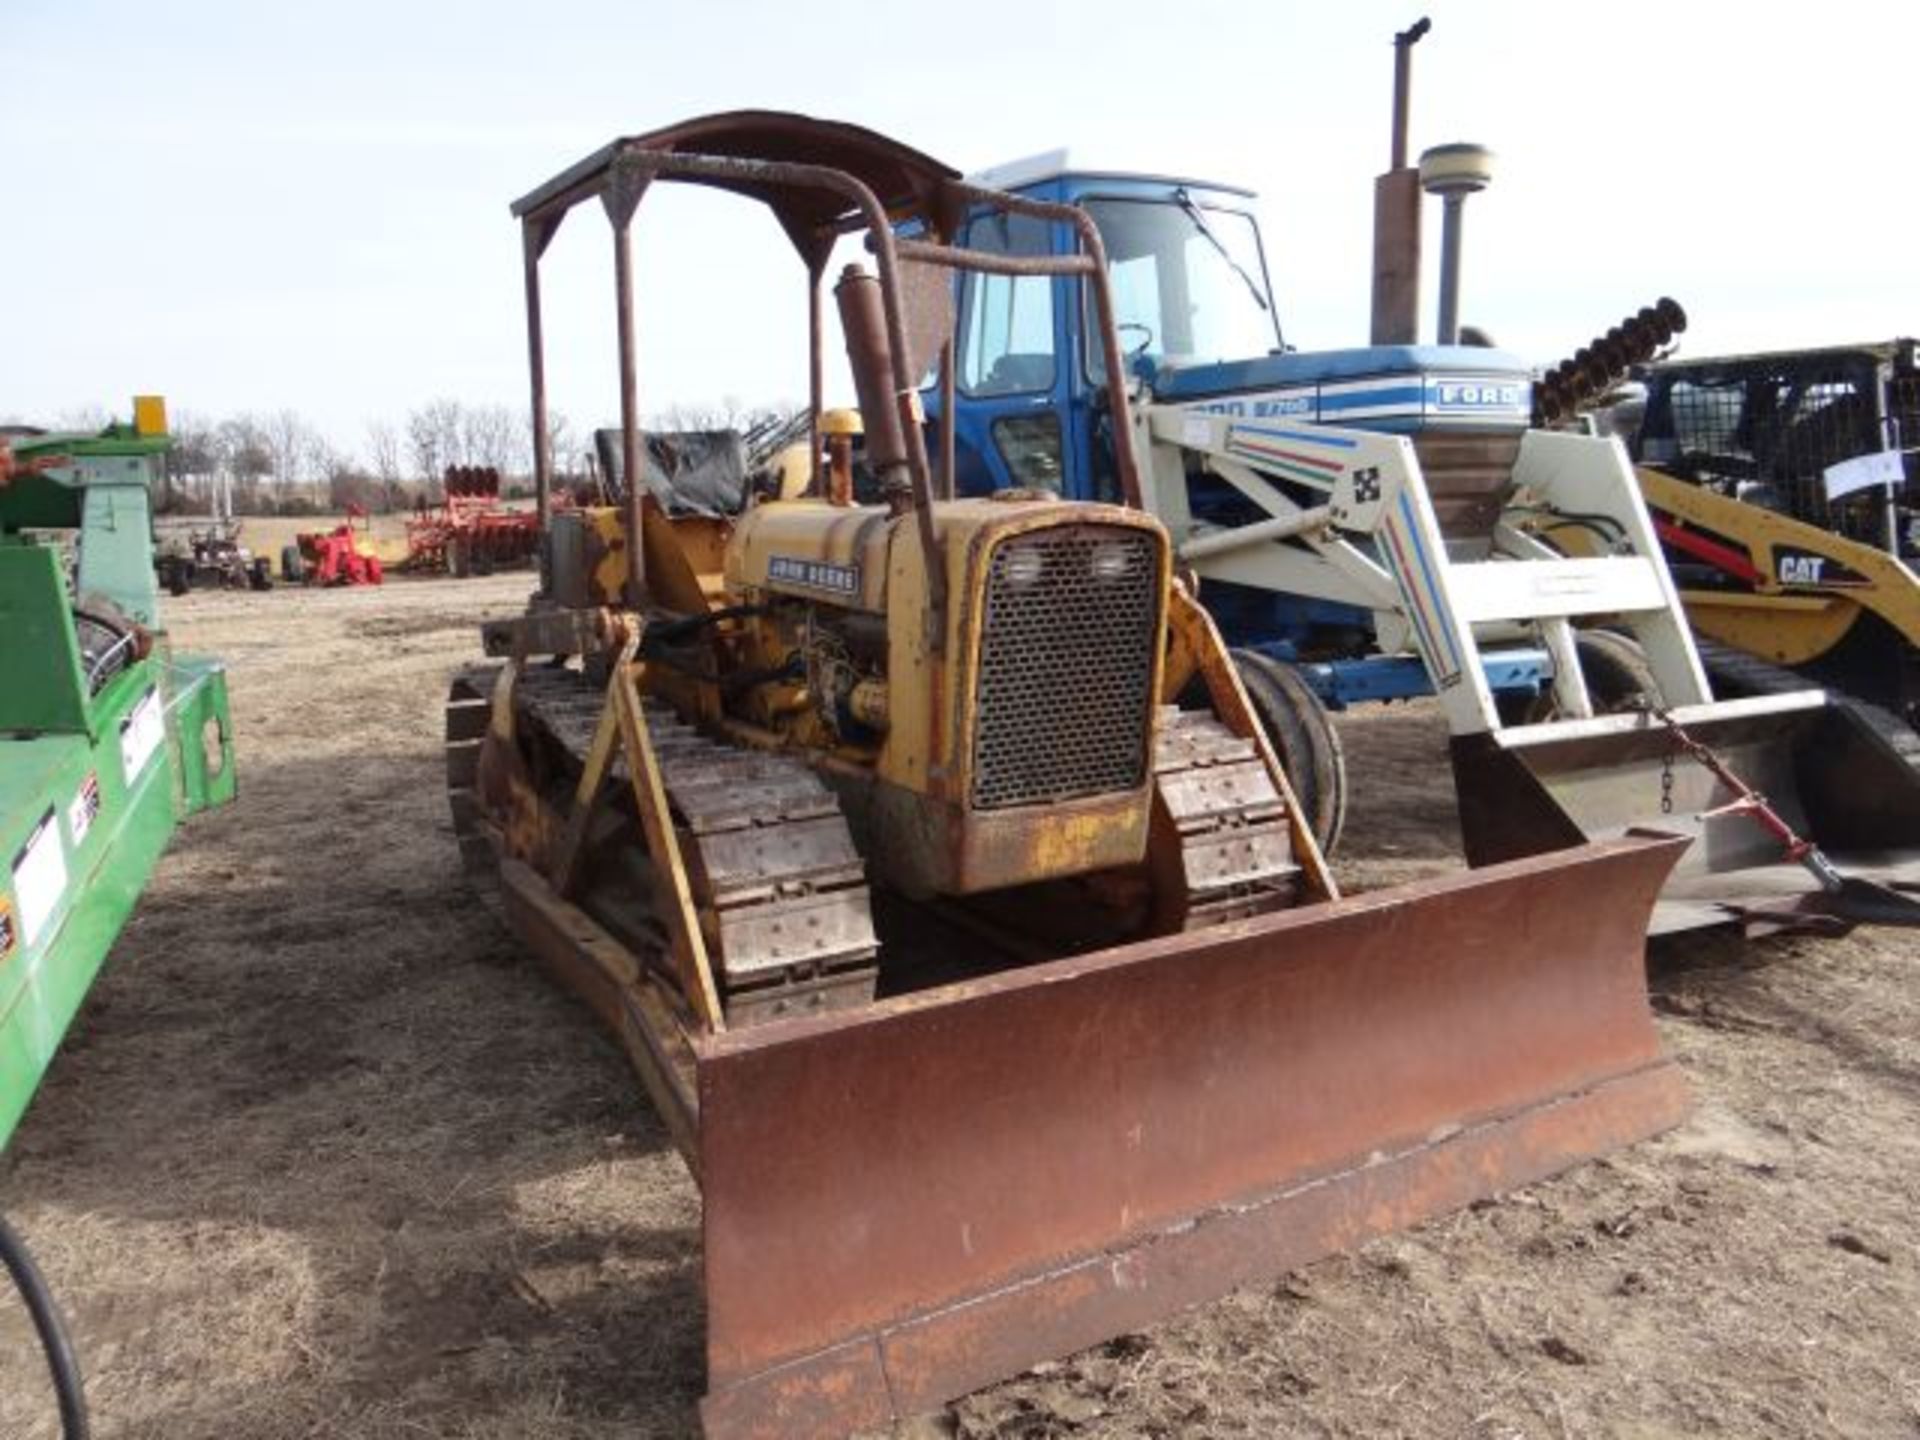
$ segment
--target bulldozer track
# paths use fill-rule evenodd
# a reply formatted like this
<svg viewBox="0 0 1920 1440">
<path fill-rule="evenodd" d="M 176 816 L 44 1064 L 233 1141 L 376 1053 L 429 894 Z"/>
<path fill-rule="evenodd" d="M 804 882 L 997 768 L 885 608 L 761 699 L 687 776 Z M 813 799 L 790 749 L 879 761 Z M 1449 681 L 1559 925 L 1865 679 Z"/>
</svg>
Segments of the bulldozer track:
<svg viewBox="0 0 1920 1440">
<path fill-rule="evenodd" d="M 1192 930 L 1285 908 L 1294 903 L 1301 871 L 1294 861 L 1289 811 L 1253 740 L 1237 736 L 1211 714 L 1162 706 L 1157 727 L 1154 778 L 1160 804 L 1179 840 L 1179 869 L 1185 888 L 1180 929 Z"/>
<path fill-rule="evenodd" d="M 801 757 L 738 747 L 710 739 L 660 705 L 647 703 L 648 733 L 670 806 L 695 908 L 730 1024 L 863 1004 L 875 994 L 879 952 L 865 870 L 837 796 Z M 1158 805 L 1170 826 L 1178 854 L 1162 856 L 1161 882 L 1180 885 L 1169 928 L 1193 930 L 1286 908 L 1294 902 L 1301 870 L 1293 861 L 1288 809 L 1253 741 L 1236 736 L 1210 714 L 1166 706 L 1158 718 L 1154 774 Z M 463 670 L 452 682 L 447 714 L 448 784 L 457 838 L 469 871 L 486 875 L 496 867 L 495 841 L 488 837 L 475 787 L 499 666 Z M 541 734 L 568 757 L 576 777 L 591 749 L 606 693 L 579 671 L 535 668 L 521 673 L 515 691 L 516 721 Z M 649 906 L 641 924 L 649 962 L 669 973 L 667 932 Z M 626 758 L 616 753 L 608 772 L 610 782 L 628 778 Z"/>
<path fill-rule="evenodd" d="M 836 796 L 810 767 L 797 757 L 743 749 L 709 739 L 664 708 L 647 704 L 647 725 L 704 941 L 730 1024 L 864 1004 L 873 997 L 878 953 L 864 868 Z M 582 768 L 606 702 L 605 691 L 576 670 L 532 669 L 521 674 L 515 694 L 516 718 L 544 734 Z M 490 695 L 498 670 L 480 669 L 457 677 L 449 710 L 449 780 L 458 781 L 456 728 L 473 729 L 473 718 L 455 719 L 463 695 Z M 651 925 L 650 959 L 661 964 L 668 950 L 663 928 Z M 464 811 L 471 827 L 479 811 L 455 786 L 456 827 Z M 608 779 L 627 778 L 625 757 L 616 754 Z"/>
<path fill-rule="evenodd" d="M 1853 712 L 1915 769 L 1920 772 L 1920 735 L 1893 711 L 1843 689 L 1696 635 L 1695 643 L 1703 665 L 1718 694 L 1723 689 L 1737 695 L 1778 695 L 1823 688 L 1832 700 Z"/>
</svg>

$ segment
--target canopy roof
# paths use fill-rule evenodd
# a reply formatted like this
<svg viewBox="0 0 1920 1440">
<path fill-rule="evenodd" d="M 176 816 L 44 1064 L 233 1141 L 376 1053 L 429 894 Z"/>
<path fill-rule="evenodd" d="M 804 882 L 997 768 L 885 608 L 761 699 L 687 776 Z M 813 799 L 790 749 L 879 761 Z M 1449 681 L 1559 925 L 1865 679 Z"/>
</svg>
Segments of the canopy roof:
<svg viewBox="0 0 1920 1440">
<path fill-rule="evenodd" d="M 871 190 L 893 219 L 918 218 L 936 224 L 955 215 L 959 200 L 948 188 L 961 180 L 960 173 L 919 151 L 863 127 L 786 112 L 745 109 L 695 118 L 643 135 L 616 139 L 513 203 L 511 212 L 524 220 L 557 222 L 574 205 L 608 190 L 621 157 L 659 155 L 705 156 L 782 165 L 820 165 L 850 174 Z M 765 203 L 804 252 L 810 240 L 845 230 L 856 218 L 858 209 L 843 191 L 787 175 L 754 174 L 751 164 L 729 175 L 680 175 L 677 180 L 734 191 Z"/>
</svg>

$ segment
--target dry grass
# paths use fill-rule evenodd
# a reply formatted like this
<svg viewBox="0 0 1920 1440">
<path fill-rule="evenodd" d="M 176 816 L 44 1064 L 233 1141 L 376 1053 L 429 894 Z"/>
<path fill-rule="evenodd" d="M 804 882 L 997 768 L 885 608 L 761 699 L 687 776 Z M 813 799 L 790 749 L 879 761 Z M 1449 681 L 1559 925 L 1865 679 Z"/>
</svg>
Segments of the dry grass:
<svg viewBox="0 0 1920 1440">
<path fill-rule="evenodd" d="M 0 1170 L 0 1205 L 19 1220 L 74 1317 L 103 1437 L 570 1437 L 686 1434 L 702 1384 L 697 1195 L 613 1047 L 532 968 L 460 884 L 439 781 L 438 722 L 445 674 L 473 655 L 473 618 L 519 608 L 525 575 L 314 594 L 193 595 L 171 609 L 181 643 L 228 657 L 241 739 L 242 801 L 182 832 Z M 1654 969 L 1664 1035 L 1699 1087 L 1701 1114 L 1676 1135 L 1299 1273 L 971 1397 L 912 1433 L 1010 1436 L 1912 1434 L 1920 1429 L 1920 1272 L 1911 1181 L 1920 1155 L 1920 1027 L 1908 940 L 1884 937 L 1738 948 L 1709 939 L 1663 949 Z M 1363 795 L 1347 871 L 1374 885 L 1457 863 L 1441 732 L 1431 711 L 1411 706 L 1365 716 L 1346 727 Z M 18 1311 L 0 1300 L 0 1436 L 51 1435 L 47 1401 Z"/>
</svg>

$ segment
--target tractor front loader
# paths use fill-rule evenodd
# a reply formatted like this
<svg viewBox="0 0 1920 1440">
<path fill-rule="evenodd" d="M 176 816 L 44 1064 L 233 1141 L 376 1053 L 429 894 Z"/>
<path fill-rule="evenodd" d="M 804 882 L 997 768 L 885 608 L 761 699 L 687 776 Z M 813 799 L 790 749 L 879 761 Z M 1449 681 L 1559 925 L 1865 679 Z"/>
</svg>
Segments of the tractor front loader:
<svg viewBox="0 0 1920 1440">
<path fill-rule="evenodd" d="M 447 715 L 449 785 L 460 849 L 518 934 L 617 1033 L 703 1191 L 708 1374 L 702 1421 L 711 1435 L 820 1436 L 874 1427 L 1265 1275 L 1556 1170 L 1676 1123 L 1688 1098 L 1652 1031 L 1640 961 L 1649 906 L 1686 842 L 1638 834 L 1376 894 L 1341 898 L 1213 625 L 1175 575 L 1167 530 L 1144 511 L 1023 491 L 954 499 L 951 435 L 922 432 L 913 390 L 931 364 L 952 384 L 952 271 L 1085 277 L 1113 376 L 1121 370 L 1098 233 L 1079 210 L 976 188 L 925 155 L 862 129 L 785 114 L 743 111 L 614 142 L 521 200 L 544 574 L 527 614 L 485 627 L 494 663 L 456 676 Z M 625 477 L 642 475 L 627 229 L 644 190 L 673 181 L 725 188 L 768 206 L 801 255 L 812 301 L 811 493 L 722 509 L 631 483 L 610 507 L 550 511 L 538 258 L 573 206 L 598 200 L 614 224 Z M 880 504 L 859 506 L 821 461 L 823 281 L 836 244 L 862 238 L 878 273 L 851 266 L 834 287 Z M 1072 228 L 1072 250 L 1021 262 L 951 243 L 958 218 L 975 206 Z M 1117 382 L 1105 396 L 1126 435 L 1128 393 Z"/>
<path fill-rule="evenodd" d="M 1697 836 L 1651 917 L 1656 931 L 1735 922 L 1755 930 L 1920 922 L 1920 903 L 1893 887 L 1920 883 L 1920 779 L 1880 730 L 1818 691 L 1715 696 L 1648 508 L 1617 440 L 1537 429 L 1531 366 L 1489 345 L 1416 343 L 1420 174 L 1407 164 L 1404 105 L 1396 107 L 1395 168 L 1382 178 L 1373 345 L 1312 353 L 1284 344 L 1249 193 L 1213 181 L 1076 166 L 1063 151 L 1032 157 L 987 173 L 1016 194 L 1084 208 L 1103 240 L 1133 394 L 1124 413 L 1100 396 L 1112 372 L 1078 277 L 1039 279 L 1028 260 L 1068 244 L 1066 223 L 1007 225 L 986 207 L 961 219 L 967 243 L 995 250 L 1003 270 L 963 276 L 958 289 L 957 393 L 924 384 L 928 413 L 953 420 L 963 494 L 1021 483 L 1143 507 L 1166 525 L 1176 558 L 1226 639 L 1268 734 L 1284 756 L 1323 849 L 1336 845 L 1347 783 L 1328 709 L 1432 694 L 1447 718 L 1465 850 L 1476 866 L 1656 827 Z M 1671 301 L 1638 314 L 1539 387 L 1543 412 L 1631 334 L 1657 337 L 1685 319 Z M 1477 153 L 1438 148 L 1429 180 L 1453 190 L 1486 182 Z M 1424 23 L 1398 37 L 1400 80 Z M 1448 285 L 1457 292 L 1458 245 L 1446 249 Z M 1561 553 L 1567 537 L 1588 537 L 1587 554 Z"/>
</svg>

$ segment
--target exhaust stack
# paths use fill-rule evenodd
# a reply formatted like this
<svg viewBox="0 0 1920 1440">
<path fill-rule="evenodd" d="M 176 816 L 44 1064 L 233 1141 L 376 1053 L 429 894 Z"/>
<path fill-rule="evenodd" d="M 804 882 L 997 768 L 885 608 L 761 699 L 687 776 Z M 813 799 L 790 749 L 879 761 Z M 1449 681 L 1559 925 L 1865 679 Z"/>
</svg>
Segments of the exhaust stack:
<svg viewBox="0 0 1920 1440">
<path fill-rule="evenodd" d="M 1431 28 L 1431 20 L 1424 17 L 1395 37 L 1395 76 L 1390 169 L 1375 179 L 1375 230 L 1371 320 L 1371 344 L 1411 344 L 1417 341 L 1419 301 L 1421 187 L 1418 169 L 1407 164 L 1407 138 L 1410 101 L 1411 49 Z"/>
</svg>

